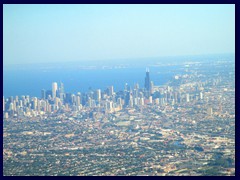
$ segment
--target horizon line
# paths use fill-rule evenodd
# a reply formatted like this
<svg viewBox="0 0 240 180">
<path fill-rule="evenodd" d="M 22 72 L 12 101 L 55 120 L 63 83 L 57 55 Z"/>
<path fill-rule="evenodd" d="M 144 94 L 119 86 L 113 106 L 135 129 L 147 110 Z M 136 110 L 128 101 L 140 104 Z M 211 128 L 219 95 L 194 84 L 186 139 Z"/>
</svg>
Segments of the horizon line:
<svg viewBox="0 0 240 180">
<path fill-rule="evenodd" d="M 93 59 L 75 60 L 71 60 L 67 61 L 65 60 L 57 61 L 45 62 L 39 61 L 41 62 L 32 61 L 17 63 L 7 63 L 5 60 L 5 64 L 3 59 L 3 65 L 23 65 L 40 64 L 48 64 L 63 63 L 67 63 L 84 62 L 94 62 L 109 61 L 109 62 L 117 60 L 121 61 L 122 60 L 145 60 L 149 58 L 162 58 L 179 57 L 183 57 L 206 56 L 223 55 L 235 55 L 235 52 L 226 52 L 222 53 L 213 53 L 199 54 L 195 54 L 177 55 L 169 55 L 146 57 L 133 57 L 119 58 L 115 58 L 97 59 Z M 158 59 L 161 60 L 163 59 Z"/>
</svg>

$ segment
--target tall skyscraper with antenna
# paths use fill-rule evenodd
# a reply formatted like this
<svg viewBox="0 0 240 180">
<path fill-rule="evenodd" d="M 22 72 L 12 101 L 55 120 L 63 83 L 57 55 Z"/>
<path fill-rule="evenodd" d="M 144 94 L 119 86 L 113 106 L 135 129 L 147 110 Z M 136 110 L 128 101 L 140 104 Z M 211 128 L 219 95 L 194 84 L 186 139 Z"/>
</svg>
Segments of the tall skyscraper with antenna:
<svg viewBox="0 0 240 180">
<path fill-rule="evenodd" d="M 144 86 L 145 88 L 145 95 L 148 99 L 149 98 L 151 90 L 151 85 L 150 81 L 149 68 L 146 68 L 145 84 Z"/>
</svg>

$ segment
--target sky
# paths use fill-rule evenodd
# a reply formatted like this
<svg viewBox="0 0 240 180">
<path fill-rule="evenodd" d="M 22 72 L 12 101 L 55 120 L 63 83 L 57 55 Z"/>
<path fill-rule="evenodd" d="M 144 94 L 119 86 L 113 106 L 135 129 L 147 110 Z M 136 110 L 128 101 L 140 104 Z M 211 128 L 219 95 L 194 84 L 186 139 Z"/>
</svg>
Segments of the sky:
<svg viewBox="0 0 240 180">
<path fill-rule="evenodd" d="M 65 5 L 47 4 L 48 5 L 3 4 L 3 64 L 16 64 L 33 63 L 81 61 L 141 58 L 169 56 L 196 55 L 207 54 L 230 53 L 235 53 L 235 5 L 225 4 L 214 5 L 209 4 L 203 5 L 170 5 L 166 4 L 152 5 L 105 5 L 101 4 L 97 5 Z"/>
</svg>

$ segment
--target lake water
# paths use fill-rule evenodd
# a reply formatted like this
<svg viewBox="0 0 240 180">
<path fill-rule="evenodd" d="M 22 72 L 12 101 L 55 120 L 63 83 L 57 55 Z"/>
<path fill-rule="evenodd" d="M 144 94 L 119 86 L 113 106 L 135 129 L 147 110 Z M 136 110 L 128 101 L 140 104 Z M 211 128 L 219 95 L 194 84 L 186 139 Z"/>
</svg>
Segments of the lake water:
<svg viewBox="0 0 240 180">
<path fill-rule="evenodd" d="M 3 95 L 6 97 L 19 95 L 27 95 L 39 97 L 41 93 L 41 89 L 50 90 L 52 82 L 64 83 L 65 92 L 70 92 L 74 93 L 79 92 L 84 92 L 88 91 L 90 87 L 93 89 L 100 89 L 105 90 L 109 86 L 113 85 L 115 91 L 123 90 L 126 82 L 133 88 L 134 83 L 139 83 L 140 87 L 144 86 L 145 73 L 146 67 L 139 67 L 133 68 L 113 69 L 70 69 L 66 68 L 54 69 L 28 68 L 23 68 L 5 69 L 3 75 L 4 75 L 3 88 Z M 162 85 L 169 81 L 177 72 L 173 70 L 180 67 L 150 67 L 150 78 L 154 83 L 156 85 Z"/>
<path fill-rule="evenodd" d="M 234 54 L 227 55 L 197 56 L 187 56 L 163 58 L 141 59 L 137 59 L 114 61 L 93 61 L 65 63 L 39 64 L 11 65 L 4 64 L 3 73 L 3 94 L 5 97 L 27 95 L 40 97 L 41 93 L 41 89 L 51 90 L 52 82 L 64 83 L 65 92 L 77 93 L 78 92 L 87 92 L 91 86 L 93 90 L 98 88 L 104 90 L 109 86 L 114 85 L 114 91 L 123 90 L 126 82 L 133 88 L 134 83 L 139 83 L 140 87 L 144 86 L 146 67 L 149 67 L 150 71 L 150 78 L 154 83 L 156 85 L 162 85 L 169 81 L 175 75 L 184 73 L 184 65 L 188 62 L 205 62 L 209 63 L 210 61 L 215 62 L 219 60 L 233 60 L 234 64 Z"/>
</svg>

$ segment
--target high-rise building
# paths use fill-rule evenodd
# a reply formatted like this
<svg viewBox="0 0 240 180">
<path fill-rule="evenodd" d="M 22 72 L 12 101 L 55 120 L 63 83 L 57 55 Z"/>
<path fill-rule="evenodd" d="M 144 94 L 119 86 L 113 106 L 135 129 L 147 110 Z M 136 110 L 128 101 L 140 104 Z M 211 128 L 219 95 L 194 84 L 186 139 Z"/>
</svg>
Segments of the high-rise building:
<svg viewBox="0 0 240 180">
<path fill-rule="evenodd" d="M 149 69 L 147 67 L 146 71 L 145 82 L 144 88 L 145 86 L 145 96 L 148 98 L 150 96 L 151 88 L 150 90 L 151 86 L 150 81 Z"/>
<path fill-rule="evenodd" d="M 31 107 L 35 110 L 37 110 L 38 100 L 35 96 L 32 100 L 33 107 Z"/>
<path fill-rule="evenodd" d="M 57 94 L 57 91 L 58 87 L 56 82 L 53 82 L 52 85 L 52 97 L 53 99 L 56 98 Z"/>
<path fill-rule="evenodd" d="M 72 101 L 72 94 L 70 93 L 66 93 L 65 103 L 70 103 L 71 105 Z"/>
<path fill-rule="evenodd" d="M 80 96 L 77 95 L 76 98 L 76 105 L 79 106 L 81 105 L 81 101 Z"/>
<path fill-rule="evenodd" d="M 92 107 L 92 101 L 91 97 L 88 97 L 88 106 L 91 107 Z"/>
<path fill-rule="evenodd" d="M 152 80 L 150 83 L 150 94 L 153 94 L 154 86 L 154 84 Z"/>
<path fill-rule="evenodd" d="M 59 96 L 62 103 L 64 100 L 65 95 L 64 92 L 64 85 L 61 81 L 59 89 Z"/>
<path fill-rule="evenodd" d="M 95 96 L 97 101 L 100 102 L 101 98 L 101 91 L 102 90 L 98 89 L 96 91 L 96 96 Z"/>
<path fill-rule="evenodd" d="M 108 88 L 109 92 L 109 96 L 113 96 L 114 92 L 113 86 L 111 86 Z"/>
<path fill-rule="evenodd" d="M 47 90 L 46 93 L 46 94 L 45 98 L 48 99 L 51 97 L 52 97 L 52 91 L 51 90 Z"/>
<path fill-rule="evenodd" d="M 46 99 L 46 93 L 45 89 L 42 89 L 41 92 L 41 97 L 42 99 Z"/>
<path fill-rule="evenodd" d="M 149 96 L 149 103 L 152 104 L 153 103 L 152 96 Z"/>
<path fill-rule="evenodd" d="M 132 109 L 133 105 L 133 100 L 132 96 L 130 96 L 129 103 L 129 107 L 131 107 Z"/>
<path fill-rule="evenodd" d="M 75 94 L 71 94 L 71 104 L 76 105 L 76 98 Z"/>
<path fill-rule="evenodd" d="M 18 103 L 18 99 L 19 99 L 17 95 L 15 98 L 16 103 L 17 101 Z"/>
<path fill-rule="evenodd" d="M 14 107 L 13 103 L 11 102 L 9 106 L 9 111 L 13 111 Z"/>
<path fill-rule="evenodd" d="M 61 81 L 60 83 L 59 92 L 62 93 L 64 93 L 64 85 Z"/>
<path fill-rule="evenodd" d="M 113 102 L 112 101 L 108 101 L 107 99 L 105 106 L 107 111 L 112 111 L 113 106 Z"/>
<path fill-rule="evenodd" d="M 60 105 L 61 107 L 61 103 L 60 98 L 56 97 L 54 100 L 54 110 L 58 110 L 59 108 Z"/>
<path fill-rule="evenodd" d="M 22 107 L 23 107 L 23 100 L 20 100 L 19 102 L 19 106 Z"/>
<path fill-rule="evenodd" d="M 130 96 L 130 92 L 126 92 L 124 98 L 124 105 L 125 107 L 129 105 Z"/>
</svg>

